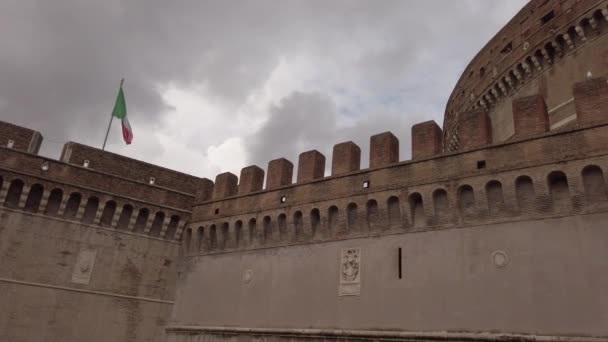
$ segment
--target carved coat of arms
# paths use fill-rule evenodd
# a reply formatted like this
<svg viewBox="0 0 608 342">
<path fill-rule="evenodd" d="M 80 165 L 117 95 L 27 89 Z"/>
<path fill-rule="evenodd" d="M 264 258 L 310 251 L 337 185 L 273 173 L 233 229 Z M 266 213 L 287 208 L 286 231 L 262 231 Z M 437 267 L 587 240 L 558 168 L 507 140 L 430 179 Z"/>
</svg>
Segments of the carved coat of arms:
<svg viewBox="0 0 608 342">
<path fill-rule="evenodd" d="M 89 284 L 95 261 L 96 255 L 96 251 L 92 250 L 81 250 L 78 256 L 72 275 L 72 282 L 80 284 Z"/>
<path fill-rule="evenodd" d="M 358 296 L 360 293 L 361 261 L 361 248 L 345 248 L 341 250 L 340 265 L 340 274 L 339 295 L 342 296 L 354 295 Z"/>
</svg>

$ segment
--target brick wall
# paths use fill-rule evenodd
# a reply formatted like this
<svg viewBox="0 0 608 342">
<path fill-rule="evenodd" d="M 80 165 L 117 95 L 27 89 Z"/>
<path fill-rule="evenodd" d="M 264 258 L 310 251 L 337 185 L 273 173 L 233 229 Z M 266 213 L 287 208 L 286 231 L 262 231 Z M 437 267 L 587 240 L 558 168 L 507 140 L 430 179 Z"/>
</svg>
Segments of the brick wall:
<svg viewBox="0 0 608 342">
<path fill-rule="evenodd" d="M 12 140 L 14 144 L 12 148 L 29 153 L 37 154 L 40 148 L 43 139 L 42 136 L 39 132 L 23 127 L 0 121 L 0 146 L 7 146 L 9 140 Z"/>
<path fill-rule="evenodd" d="M 62 152 L 61 160 L 71 164 L 82 166 L 85 160 L 89 161 L 89 168 L 113 175 L 129 179 L 148 184 L 152 176 L 154 179 L 154 185 L 171 189 L 190 194 L 195 194 L 202 182 L 199 178 L 137 160 L 129 158 L 116 154 L 73 142 L 66 143 Z"/>
</svg>

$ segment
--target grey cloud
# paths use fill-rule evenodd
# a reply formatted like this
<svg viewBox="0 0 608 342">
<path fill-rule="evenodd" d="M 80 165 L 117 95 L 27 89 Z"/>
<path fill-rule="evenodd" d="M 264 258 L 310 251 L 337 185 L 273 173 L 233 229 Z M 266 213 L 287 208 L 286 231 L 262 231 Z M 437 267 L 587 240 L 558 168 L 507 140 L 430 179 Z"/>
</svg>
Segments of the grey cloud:
<svg viewBox="0 0 608 342">
<path fill-rule="evenodd" d="M 400 131 L 407 132 L 414 117 L 428 115 L 439 120 L 451 87 L 468 61 L 525 1 L 491 2 L 484 0 L 453 1 L 351 0 L 319 1 L 288 0 L 228 1 L 206 1 L 116 0 L 89 2 L 69 0 L 12 0 L 0 2 L 0 118 L 40 130 L 46 138 L 57 142 L 71 140 L 100 145 L 120 78 L 126 77 L 126 95 L 132 123 L 137 130 L 155 131 L 169 111 L 157 88 L 171 83 L 185 87 L 205 83 L 212 97 L 232 108 L 241 105 L 251 93 L 266 82 L 282 57 L 306 57 L 335 62 L 345 76 L 341 86 L 348 88 L 357 83 L 360 98 L 338 105 L 332 94 L 295 93 L 268 110 L 275 122 L 270 121 L 253 137 L 260 140 L 249 149 L 249 159 L 258 162 L 283 154 L 294 154 L 306 147 L 322 148 L 342 140 L 365 140 L 364 135 L 398 127 Z M 161 143 L 148 136 L 144 141 L 151 146 L 137 147 L 137 157 L 148 161 L 162 151 Z M 278 145 L 274 139 L 296 128 L 300 131 L 295 140 L 286 138 Z M 43 153 L 57 155 L 61 145 L 44 143 Z M 351 126 L 337 124 L 346 110 L 355 119 Z M 316 116 L 324 125 L 310 125 L 306 119 Z M 357 63 L 342 64 L 344 56 L 352 57 Z M 196 137 L 186 144 L 197 146 Z M 406 132 L 399 137 L 407 140 Z"/>
</svg>

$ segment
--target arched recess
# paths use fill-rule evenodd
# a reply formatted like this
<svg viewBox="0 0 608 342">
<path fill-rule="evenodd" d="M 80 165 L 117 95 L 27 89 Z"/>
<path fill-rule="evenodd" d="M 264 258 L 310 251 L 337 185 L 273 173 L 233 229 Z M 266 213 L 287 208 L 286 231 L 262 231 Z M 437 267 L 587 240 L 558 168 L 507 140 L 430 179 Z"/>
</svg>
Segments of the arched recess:
<svg viewBox="0 0 608 342">
<path fill-rule="evenodd" d="M 97 197 L 93 196 L 89 198 L 85 207 L 84 213 L 82 218 L 82 222 L 86 224 L 92 224 L 94 221 L 97 211 L 99 207 L 99 200 Z"/>
<path fill-rule="evenodd" d="M 133 206 L 132 206 L 128 204 L 124 204 L 123 208 L 119 217 L 117 225 L 117 229 L 124 230 L 128 230 L 130 221 L 133 213 Z"/>
<path fill-rule="evenodd" d="M 115 201 L 111 200 L 107 201 L 104 207 L 100 221 L 100 225 L 105 227 L 109 227 L 111 226 L 114 215 L 115 214 L 117 205 Z"/>
<path fill-rule="evenodd" d="M 81 194 L 76 192 L 75 193 L 71 193 L 68 199 L 65 210 L 64 215 L 64 217 L 68 219 L 72 219 L 76 217 L 81 201 Z"/>
<path fill-rule="evenodd" d="M 503 209 L 504 203 L 504 197 L 502 188 L 502 184 L 496 180 L 491 180 L 486 184 L 485 188 L 489 212 L 493 214 L 498 213 Z"/>
<path fill-rule="evenodd" d="M 44 187 L 40 184 L 34 184 L 30 189 L 25 205 L 24 210 L 30 212 L 38 212 L 39 208 L 43 195 L 44 191 Z"/>
<path fill-rule="evenodd" d="M 389 222 L 392 225 L 399 225 L 401 222 L 401 217 L 400 202 L 398 197 L 396 196 L 392 196 L 387 199 L 387 210 L 388 214 Z"/>
<path fill-rule="evenodd" d="M 553 206 L 554 210 L 559 211 L 569 211 L 571 208 L 571 204 L 569 188 L 567 177 L 562 171 L 552 171 L 547 177 L 549 191 Z"/>
<path fill-rule="evenodd" d="M 264 244 L 271 243 L 273 238 L 272 220 L 271 220 L 270 216 L 266 216 L 263 218 L 262 235 L 262 244 Z"/>
<path fill-rule="evenodd" d="M 424 211 L 423 199 L 421 193 L 416 192 L 409 195 L 408 200 L 410 208 L 410 216 L 414 227 L 422 227 L 426 226 L 426 217 Z"/>
<path fill-rule="evenodd" d="M 169 240 L 174 240 L 176 231 L 181 218 L 177 215 L 172 215 L 168 224 L 167 228 L 165 232 L 164 239 Z"/>
<path fill-rule="evenodd" d="M 249 221 L 248 226 L 248 231 L 249 245 L 253 245 L 256 242 L 257 238 L 256 220 L 255 218 L 251 218 Z"/>
<path fill-rule="evenodd" d="M 287 233 L 287 221 L 285 213 L 281 213 L 278 217 L 277 222 L 278 224 L 279 240 L 284 241 L 286 240 L 288 234 Z"/>
<path fill-rule="evenodd" d="M 184 231 L 182 241 L 182 245 L 184 249 L 184 254 L 188 255 L 190 252 L 191 245 L 192 239 L 192 229 L 189 227 Z"/>
<path fill-rule="evenodd" d="M 160 237 L 164 220 L 165 218 L 165 213 L 160 211 L 156 213 L 151 226 L 149 233 L 150 236 L 155 237 Z"/>
<path fill-rule="evenodd" d="M 370 231 L 377 230 L 377 229 L 380 223 L 380 219 L 379 215 L 378 204 L 376 200 L 374 199 L 369 199 L 366 205 L 367 222 Z"/>
<path fill-rule="evenodd" d="M 311 210 L 310 214 L 311 234 L 313 238 L 316 236 L 319 230 L 320 222 L 320 213 L 319 209 L 315 208 Z"/>
<path fill-rule="evenodd" d="M 196 231 L 195 241 L 195 250 L 199 252 L 203 251 L 204 247 L 205 240 L 204 237 L 204 229 L 206 229 L 202 226 L 199 226 Z"/>
<path fill-rule="evenodd" d="M 57 215 L 61 205 L 63 198 L 63 192 L 60 188 L 56 188 L 51 191 L 47 204 L 45 211 L 45 214 L 51 216 L 55 216 Z"/>
<path fill-rule="evenodd" d="M 448 216 L 449 212 L 449 205 L 448 198 L 446 190 L 442 189 L 436 189 L 433 193 L 433 200 L 434 214 L 437 220 L 442 221 Z"/>
<path fill-rule="evenodd" d="M 136 219 L 133 231 L 137 233 L 143 233 L 146 227 L 146 226 L 148 219 L 149 213 L 149 209 L 145 208 L 141 208 L 138 213 L 138 215 Z"/>
<path fill-rule="evenodd" d="M 530 211 L 534 209 L 535 194 L 533 181 L 529 176 L 523 175 L 516 178 L 515 185 L 516 198 L 520 211 Z"/>
<path fill-rule="evenodd" d="M 463 185 L 458 188 L 459 209 L 460 208 L 461 213 L 465 214 L 474 209 L 475 203 L 475 198 L 473 188 L 469 185 Z"/>
<path fill-rule="evenodd" d="M 235 245 L 237 248 L 241 247 L 242 242 L 243 238 L 243 224 L 241 220 L 237 220 L 235 223 Z"/>
<path fill-rule="evenodd" d="M 209 250 L 214 250 L 216 249 L 218 245 L 217 233 L 217 229 L 215 224 L 214 224 L 209 227 Z"/>
<path fill-rule="evenodd" d="M 328 208 L 328 226 L 330 231 L 334 231 L 337 229 L 339 222 L 339 211 L 337 206 L 333 205 Z"/>
<path fill-rule="evenodd" d="M 582 175 L 584 188 L 586 197 L 588 202 L 591 203 L 601 201 L 605 201 L 607 198 L 605 181 L 602 169 L 595 165 L 587 165 L 582 171 Z"/>
<path fill-rule="evenodd" d="M 294 232 L 294 238 L 296 241 L 300 239 L 303 235 L 303 215 L 301 211 L 296 211 L 293 216 Z"/>
<path fill-rule="evenodd" d="M 349 230 L 352 230 L 357 229 L 358 221 L 358 209 L 357 204 L 353 202 L 353 203 L 348 204 L 347 209 L 347 225 Z"/>
<path fill-rule="evenodd" d="M 18 208 L 19 203 L 21 195 L 23 191 L 24 183 L 21 179 L 15 179 L 10 183 L 5 200 L 5 206 L 11 208 Z"/>
<path fill-rule="evenodd" d="M 229 224 L 228 222 L 224 222 L 221 227 L 221 240 L 220 249 L 224 250 L 230 246 L 230 239 Z"/>
</svg>

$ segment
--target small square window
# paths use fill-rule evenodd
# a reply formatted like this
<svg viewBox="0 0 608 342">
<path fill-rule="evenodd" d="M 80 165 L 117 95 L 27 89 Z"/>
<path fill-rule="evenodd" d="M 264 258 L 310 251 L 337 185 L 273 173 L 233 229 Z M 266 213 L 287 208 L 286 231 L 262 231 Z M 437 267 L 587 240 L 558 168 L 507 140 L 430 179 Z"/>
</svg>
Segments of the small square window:
<svg viewBox="0 0 608 342">
<path fill-rule="evenodd" d="M 482 169 L 486 168 L 486 161 L 484 160 L 482 160 L 477 162 L 477 169 Z"/>
<path fill-rule="evenodd" d="M 9 139 L 6 146 L 9 148 L 13 148 L 14 146 L 14 140 Z"/>
<path fill-rule="evenodd" d="M 365 188 L 369 188 L 370 186 L 370 181 L 364 181 L 362 185 L 364 189 Z"/>
<path fill-rule="evenodd" d="M 280 201 L 280 203 L 286 203 L 286 196 L 281 196 Z"/>
<path fill-rule="evenodd" d="M 217 208 L 216 207 L 215 212 L 216 215 L 219 214 L 220 210 L 221 209 Z"/>
<path fill-rule="evenodd" d="M 555 16 L 555 14 L 554 10 L 551 10 L 551 11 L 544 15 L 541 19 L 541 24 L 543 25 L 547 23 L 552 20 Z"/>
</svg>

